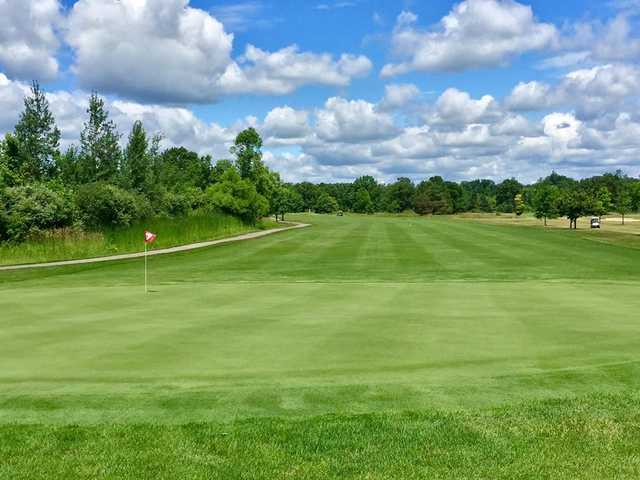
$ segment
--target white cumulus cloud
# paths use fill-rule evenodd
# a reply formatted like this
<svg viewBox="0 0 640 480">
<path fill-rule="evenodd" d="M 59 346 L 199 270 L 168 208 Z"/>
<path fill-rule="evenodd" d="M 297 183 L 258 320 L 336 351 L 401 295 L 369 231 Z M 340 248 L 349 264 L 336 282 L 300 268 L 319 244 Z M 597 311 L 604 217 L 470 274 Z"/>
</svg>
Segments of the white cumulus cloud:
<svg viewBox="0 0 640 480">
<path fill-rule="evenodd" d="M 381 73 L 384 78 L 413 71 L 459 71 L 472 68 L 500 66 L 514 56 L 530 51 L 542 49 L 552 44 L 557 36 L 556 28 L 552 24 L 537 22 L 530 7 L 511 0 L 466 0 L 454 6 L 450 13 L 441 19 L 439 25 L 427 31 L 416 27 L 417 16 L 409 12 L 404 12 L 399 16 L 392 38 L 392 47 L 397 56 L 403 58 L 402 62 L 386 64 Z"/>
<path fill-rule="evenodd" d="M 61 7 L 58 0 L 0 0 L 0 66 L 9 77 L 17 79 L 25 79 L 50 80 L 57 76 L 59 69 L 58 62 L 55 55 L 59 45 L 56 30 L 62 20 Z"/>
</svg>

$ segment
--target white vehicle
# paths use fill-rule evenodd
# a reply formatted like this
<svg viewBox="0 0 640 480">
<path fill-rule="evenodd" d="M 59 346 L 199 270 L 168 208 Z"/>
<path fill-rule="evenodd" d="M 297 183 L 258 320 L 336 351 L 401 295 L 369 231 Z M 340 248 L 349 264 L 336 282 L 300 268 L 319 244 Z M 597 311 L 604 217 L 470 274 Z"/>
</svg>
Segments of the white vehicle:
<svg viewBox="0 0 640 480">
<path fill-rule="evenodd" d="M 596 229 L 595 228 L 599 229 L 600 227 L 600 219 L 597 217 L 592 217 L 590 221 L 590 225 L 592 229 Z"/>
</svg>

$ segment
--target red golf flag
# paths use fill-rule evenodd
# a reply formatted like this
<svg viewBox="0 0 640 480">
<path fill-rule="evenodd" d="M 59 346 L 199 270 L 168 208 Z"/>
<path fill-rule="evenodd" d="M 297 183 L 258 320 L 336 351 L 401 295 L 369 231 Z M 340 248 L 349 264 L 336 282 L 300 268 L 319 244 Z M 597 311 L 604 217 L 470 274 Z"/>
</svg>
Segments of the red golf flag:
<svg viewBox="0 0 640 480">
<path fill-rule="evenodd" d="M 157 235 L 149 231 L 146 231 L 145 229 L 144 236 L 145 234 L 145 238 L 144 240 L 146 244 L 151 243 L 156 240 Z"/>
</svg>

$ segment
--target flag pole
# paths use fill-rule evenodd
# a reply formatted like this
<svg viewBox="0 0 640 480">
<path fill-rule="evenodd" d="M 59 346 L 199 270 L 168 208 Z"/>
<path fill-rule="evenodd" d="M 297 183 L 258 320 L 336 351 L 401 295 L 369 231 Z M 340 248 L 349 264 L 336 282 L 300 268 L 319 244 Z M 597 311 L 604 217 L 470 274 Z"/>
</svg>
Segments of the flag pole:
<svg viewBox="0 0 640 480">
<path fill-rule="evenodd" d="M 147 278 L 147 242 L 145 241 L 144 247 L 145 253 L 144 257 L 145 269 L 145 293 L 148 293 Z"/>
</svg>

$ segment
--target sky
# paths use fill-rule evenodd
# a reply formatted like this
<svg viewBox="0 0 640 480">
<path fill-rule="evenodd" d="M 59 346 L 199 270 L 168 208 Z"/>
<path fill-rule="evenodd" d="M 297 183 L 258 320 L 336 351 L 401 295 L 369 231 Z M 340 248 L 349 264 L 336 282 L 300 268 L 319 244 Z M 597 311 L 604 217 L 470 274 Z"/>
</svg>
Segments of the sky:
<svg viewBox="0 0 640 480">
<path fill-rule="evenodd" d="M 33 79 L 43 85 L 62 135 L 62 148 L 77 144 L 86 115 L 88 97 L 93 90 L 103 96 L 125 142 L 133 121 L 142 120 L 148 132 L 162 134 L 164 147 L 181 145 L 217 159 L 229 157 L 228 150 L 238 132 L 252 125 L 262 134 L 264 161 L 287 181 L 342 182 L 367 174 L 388 183 L 402 176 L 418 181 L 437 174 L 451 180 L 516 178 L 529 183 L 554 171 L 577 178 L 621 169 L 630 176 L 640 176 L 640 0 L 525 1 L 505 0 L 393 0 L 0 0 L 0 133 L 12 132 Z"/>
</svg>

